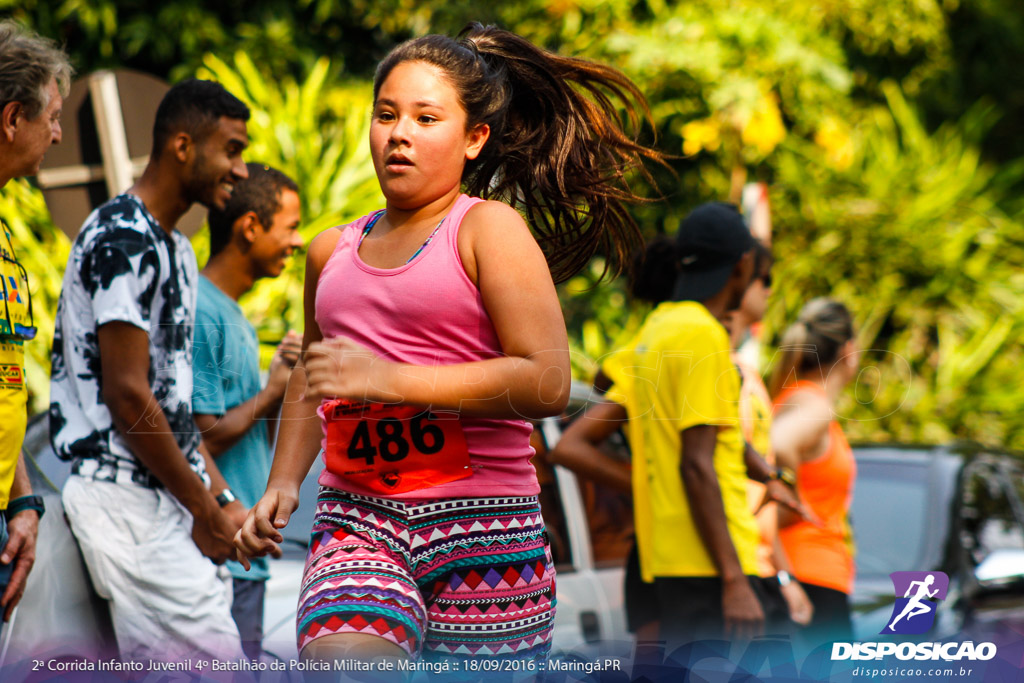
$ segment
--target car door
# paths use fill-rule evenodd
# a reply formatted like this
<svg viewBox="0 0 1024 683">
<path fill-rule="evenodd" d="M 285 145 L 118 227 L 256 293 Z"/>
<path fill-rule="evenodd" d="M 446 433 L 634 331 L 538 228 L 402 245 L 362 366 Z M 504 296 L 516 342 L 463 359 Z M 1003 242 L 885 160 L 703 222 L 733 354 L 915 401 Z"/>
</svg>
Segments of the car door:
<svg viewBox="0 0 1024 683">
<path fill-rule="evenodd" d="M 546 418 L 538 426 L 544 444 L 535 444 L 539 454 L 534 460 L 541 486 L 541 503 L 556 568 L 556 589 L 557 605 L 553 641 L 553 654 L 574 652 L 582 656 L 619 655 L 628 650 L 631 641 L 625 626 L 623 591 L 624 567 L 632 532 L 632 507 L 616 510 L 607 503 L 614 498 L 587 482 L 583 483 L 569 470 L 559 466 L 551 467 L 544 459 L 545 448 L 556 444 L 562 430 L 558 418 Z M 606 536 L 616 536 L 615 530 L 608 531 L 609 521 L 620 521 L 627 528 L 616 533 L 624 540 L 608 542 Z"/>
</svg>

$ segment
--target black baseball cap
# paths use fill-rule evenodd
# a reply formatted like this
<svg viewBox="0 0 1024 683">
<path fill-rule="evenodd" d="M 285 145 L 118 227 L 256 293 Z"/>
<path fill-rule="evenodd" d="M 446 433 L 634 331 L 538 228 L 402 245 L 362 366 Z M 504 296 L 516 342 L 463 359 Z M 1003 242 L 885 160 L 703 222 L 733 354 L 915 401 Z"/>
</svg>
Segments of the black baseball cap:
<svg viewBox="0 0 1024 683">
<path fill-rule="evenodd" d="M 691 300 L 705 302 L 723 289 L 736 263 L 756 244 L 742 215 L 734 205 L 722 202 L 712 202 L 699 205 L 681 223 L 676 238 L 677 251 L 680 256 L 680 273 L 676 280 L 673 298 L 677 301 Z"/>
</svg>

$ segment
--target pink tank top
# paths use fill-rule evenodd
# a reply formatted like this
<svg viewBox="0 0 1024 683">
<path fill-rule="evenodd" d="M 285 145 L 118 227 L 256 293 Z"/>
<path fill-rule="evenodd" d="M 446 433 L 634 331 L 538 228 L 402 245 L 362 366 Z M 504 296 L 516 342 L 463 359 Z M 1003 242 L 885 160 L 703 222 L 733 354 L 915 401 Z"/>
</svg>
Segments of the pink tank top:
<svg viewBox="0 0 1024 683">
<path fill-rule="evenodd" d="M 364 264 L 357 252 L 362 230 L 373 217 L 372 213 L 342 228 L 342 234 L 318 281 L 315 306 L 317 323 L 325 339 L 344 335 L 391 361 L 420 365 L 446 365 L 483 360 L 503 356 L 497 334 L 485 309 L 478 289 L 466 274 L 457 247 L 458 230 L 467 211 L 482 199 L 461 195 L 431 241 L 411 262 L 395 269 L 380 269 Z M 460 421 L 470 456 L 471 476 L 429 488 L 388 496 L 396 499 L 411 500 L 463 497 L 519 496 L 539 494 L 536 472 L 529 460 L 535 452 L 529 443 L 532 425 L 524 420 L 460 417 Z M 323 485 L 359 494 L 380 496 L 325 470 L 318 480 Z"/>
</svg>

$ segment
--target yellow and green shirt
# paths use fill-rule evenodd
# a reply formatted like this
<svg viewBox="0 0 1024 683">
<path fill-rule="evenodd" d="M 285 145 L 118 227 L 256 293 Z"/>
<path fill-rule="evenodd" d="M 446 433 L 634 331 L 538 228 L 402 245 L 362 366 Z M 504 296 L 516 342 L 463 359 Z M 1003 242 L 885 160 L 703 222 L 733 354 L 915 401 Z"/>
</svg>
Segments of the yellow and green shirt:
<svg viewBox="0 0 1024 683">
<path fill-rule="evenodd" d="M 0 221 L 0 296 L 3 300 L 0 310 L 0 510 L 6 509 L 19 453 L 23 441 L 27 419 L 27 394 L 24 375 L 24 339 L 32 324 L 28 306 L 28 284 L 23 271 L 17 263 L 10 232 L 7 225 Z"/>
</svg>

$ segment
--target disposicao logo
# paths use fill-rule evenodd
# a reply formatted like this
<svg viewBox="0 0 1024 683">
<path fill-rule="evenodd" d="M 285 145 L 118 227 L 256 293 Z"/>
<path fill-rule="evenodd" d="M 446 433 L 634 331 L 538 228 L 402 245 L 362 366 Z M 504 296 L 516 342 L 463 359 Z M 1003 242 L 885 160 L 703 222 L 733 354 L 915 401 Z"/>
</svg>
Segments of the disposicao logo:
<svg viewBox="0 0 1024 683">
<path fill-rule="evenodd" d="M 890 619 L 880 634 L 895 634 L 910 635 L 921 634 L 931 629 L 934 623 L 937 600 L 946 599 L 950 579 L 945 573 L 938 571 L 925 572 L 915 571 L 891 572 L 890 577 L 894 586 L 896 599 Z"/>
<path fill-rule="evenodd" d="M 879 634 L 915 635 L 924 633 L 933 627 L 938 600 L 946 599 L 950 578 L 943 572 L 902 571 L 889 574 L 894 586 L 896 600 L 887 624 Z M 943 642 L 879 642 L 833 643 L 831 660 L 877 660 L 892 656 L 900 660 L 986 661 L 994 658 L 997 653 L 997 646 L 990 642 L 975 643 L 971 641 L 947 641 Z"/>
</svg>

